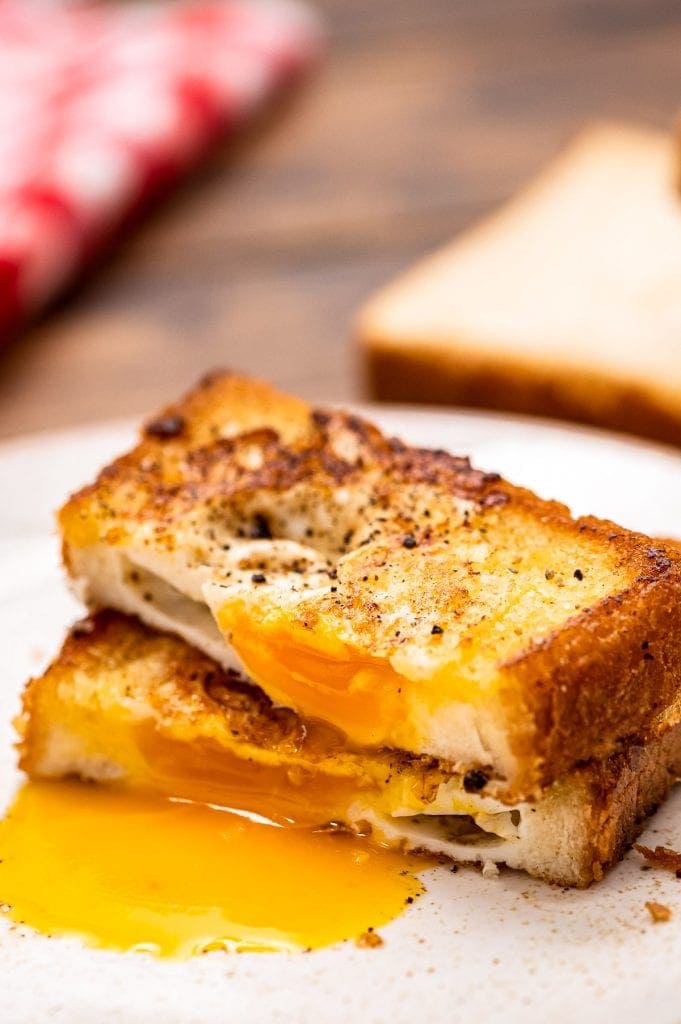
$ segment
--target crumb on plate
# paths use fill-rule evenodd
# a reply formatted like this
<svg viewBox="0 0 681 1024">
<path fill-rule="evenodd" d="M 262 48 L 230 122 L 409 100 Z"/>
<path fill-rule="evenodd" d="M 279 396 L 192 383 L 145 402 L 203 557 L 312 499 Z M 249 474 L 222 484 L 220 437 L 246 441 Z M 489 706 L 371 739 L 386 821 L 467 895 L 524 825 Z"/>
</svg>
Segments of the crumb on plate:
<svg viewBox="0 0 681 1024">
<path fill-rule="evenodd" d="M 670 908 L 663 904 L 652 901 L 646 901 L 645 906 L 649 913 L 653 922 L 656 923 L 666 922 L 670 920 L 672 916 L 672 912 Z"/>
<path fill-rule="evenodd" d="M 634 844 L 634 849 L 653 865 L 675 873 L 681 878 L 681 853 L 664 846 L 656 846 L 654 850 L 640 844 Z"/>
<path fill-rule="evenodd" d="M 373 927 L 369 927 L 366 931 L 359 935 L 356 940 L 356 945 L 360 948 L 375 948 L 383 945 L 384 941 L 380 935 L 374 931 Z"/>
</svg>

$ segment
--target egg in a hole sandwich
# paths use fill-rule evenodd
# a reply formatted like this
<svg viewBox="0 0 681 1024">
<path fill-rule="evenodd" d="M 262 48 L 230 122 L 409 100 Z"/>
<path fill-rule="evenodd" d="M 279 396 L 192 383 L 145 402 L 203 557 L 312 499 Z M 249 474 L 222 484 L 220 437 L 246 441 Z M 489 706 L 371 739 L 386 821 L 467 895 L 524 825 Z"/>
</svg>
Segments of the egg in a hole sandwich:
<svg viewBox="0 0 681 1024">
<path fill-rule="evenodd" d="M 596 518 L 573 519 L 567 508 L 472 467 L 465 457 L 407 446 L 354 414 L 313 408 L 260 382 L 219 372 L 147 423 L 137 445 L 68 501 L 59 514 L 64 561 L 75 590 L 93 614 L 71 634 L 50 669 L 27 685 L 20 720 L 20 764 L 32 780 L 80 779 L 105 784 L 100 788 L 234 810 L 330 836 L 354 834 L 366 845 L 485 866 L 505 865 L 562 885 L 586 887 L 619 859 L 681 772 L 681 706 L 679 700 L 681 556 L 670 546 Z"/>
</svg>

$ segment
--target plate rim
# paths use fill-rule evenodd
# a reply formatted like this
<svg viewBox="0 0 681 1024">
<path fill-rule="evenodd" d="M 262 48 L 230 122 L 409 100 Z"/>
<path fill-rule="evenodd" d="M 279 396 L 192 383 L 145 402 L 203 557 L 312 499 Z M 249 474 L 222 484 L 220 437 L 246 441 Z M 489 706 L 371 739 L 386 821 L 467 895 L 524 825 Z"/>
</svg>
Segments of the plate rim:
<svg viewBox="0 0 681 1024">
<path fill-rule="evenodd" d="M 309 405 L 343 410 L 369 418 L 381 415 L 431 419 L 458 418 L 501 425 L 509 423 L 531 430 L 535 429 L 549 433 L 572 434 L 584 438 L 605 441 L 681 460 L 681 449 L 672 444 L 636 435 L 563 419 L 490 409 L 417 403 L 397 403 L 354 400 L 322 400 Z M 0 457 L 15 448 L 68 441 L 88 432 L 104 434 L 128 430 L 139 431 L 145 422 L 154 413 L 143 413 L 91 420 L 50 428 L 39 428 L 0 439 Z"/>
</svg>

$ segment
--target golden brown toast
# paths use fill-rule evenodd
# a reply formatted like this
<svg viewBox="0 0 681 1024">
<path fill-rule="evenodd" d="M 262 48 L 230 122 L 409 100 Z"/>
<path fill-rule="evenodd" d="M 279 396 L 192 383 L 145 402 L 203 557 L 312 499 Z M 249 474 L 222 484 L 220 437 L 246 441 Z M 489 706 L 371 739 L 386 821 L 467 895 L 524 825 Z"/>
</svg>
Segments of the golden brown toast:
<svg viewBox="0 0 681 1024">
<path fill-rule="evenodd" d="M 96 482 L 72 497 L 59 514 L 66 566 L 89 604 L 137 614 L 151 626 L 176 632 L 219 662 L 252 678 L 276 702 L 341 730 L 354 750 L 394 749 L 437 758 L 459 774 L 475 769 L 486 782 L 484 793 L 511 802 L 529 797 L 585 759 L 607 757 L 633 740 L 646 740 L 662 714 L 667 728 L 679 720 L 681 556 L 676 551 L 605 521 L 571 518 L 568 509 L 471 467 L 464 457 L 408 447 L 347 412 L 314 409 L 257 381 L 218 373 L 148 424 L 136 448 L 103 470 Z"/>
<path fill-rule="evenodd" d="M 334 731 L 273 706 L 263 693 L 177 638 L 152 631 L 132 618 L 105 611 L 76 625 L 53 664 L 26 687 L 20 720 L 20 766 L 33 778 L 75 777 L 217 804 L 280 821 L 317 826 L 344 825 L 391 844 L 446 856 L 462 862 L 507 864 L 558 884 L 583 886 L 601 877 L 605 868 L 619 858 L 641 828 L 643 817 L 662 799 L 681 770 L 681 725 L 642 746 L 631 745 L 602 763 L 584 764 L 548 788 L 535 803 L 510 807 L 476 792 L 472 781 L 449 773 L 432 759 L 382 752 L 353 752 Z"/>
<path fill-rule="evenodd" d="M 616 123 L 590 126 L 517 198 L 379 291 L 361 310 L 357 328 L 373 395 L 383 400 L 445 403 L 562 417 L 681 444 L 681 360 L 679 356 L 679 295 L 681 291 L 681 205 L 675 186 L 676 156 L 672 139 L 666 134 Z"/>
</svg>

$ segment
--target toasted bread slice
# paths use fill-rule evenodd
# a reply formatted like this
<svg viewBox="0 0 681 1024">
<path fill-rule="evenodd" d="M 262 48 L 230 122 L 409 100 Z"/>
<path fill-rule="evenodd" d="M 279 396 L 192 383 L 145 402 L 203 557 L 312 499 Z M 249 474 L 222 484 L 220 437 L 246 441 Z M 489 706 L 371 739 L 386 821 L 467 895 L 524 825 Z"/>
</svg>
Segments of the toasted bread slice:
<svg viewBox="0 0 681 1024">
<path fill-rule="evenodd" d="M 679 356 L 679 326 L 681 319 L 681 205 L 675 186 L 675 159 L 672 140 L 662 133 L 608 124 L 590 127 L 520 197 L 379 292 L 360 312 L 358 329 L 374 396 L 388 400 L 450 403 L 564 417 L 681 444 L 681 360 Z"/>
<path fill-rule="evenodd" d="M 400 847 L 445 855 L 461 862 L 506 864 L 555 883 L 584 886 L 599 878 L 640 830 L 643 816 L 661 800 L 681 770 L 681 726 L 641 747 L 631 746 L 605 762 L 584 765 L 550 787 L 536 803 L 509 807 L 470 790 L 472 784 L 431 759 L 401 756 L 386 751 L 359 753 L 347 748 L 337 734 L 273 706 L 263 694 L 177 638 L 152 631 L 130 618 L 107 611 L 77 625 L 47 673 L 28 684 L 19 721 L 21 766 L 33 778 L 77 777 L 222 805 L 279 821 L 318 826 L 342 824 Z"/>
<path fill-rule="evenodd" d="M 679 715 L 681 556 L 647 538 L 595 519 L 572 520 L 567 509 L 472 468 L 465 458 L 404 446 L 353 415 L 312 409 L 257 382 L 217 375 L 148 425 L 137 448 L 102 471 L 96 483 L 74 496 L 60 512 L 65 561 L 88 604 L 135 614 L 156 628 L 174 631 L 227 668 L 235 668 L 259 684 L 274 701 L 340 729 L 354 749 L 390 748 L 446 760 L 456 772 L 484 771 L 488 794 L 511 801 L 530 796 L 583 760 L 608 756 L 630 739 L 647 735 L 656 716 L 664 711 L 671 725 Z"/>
</svg>

